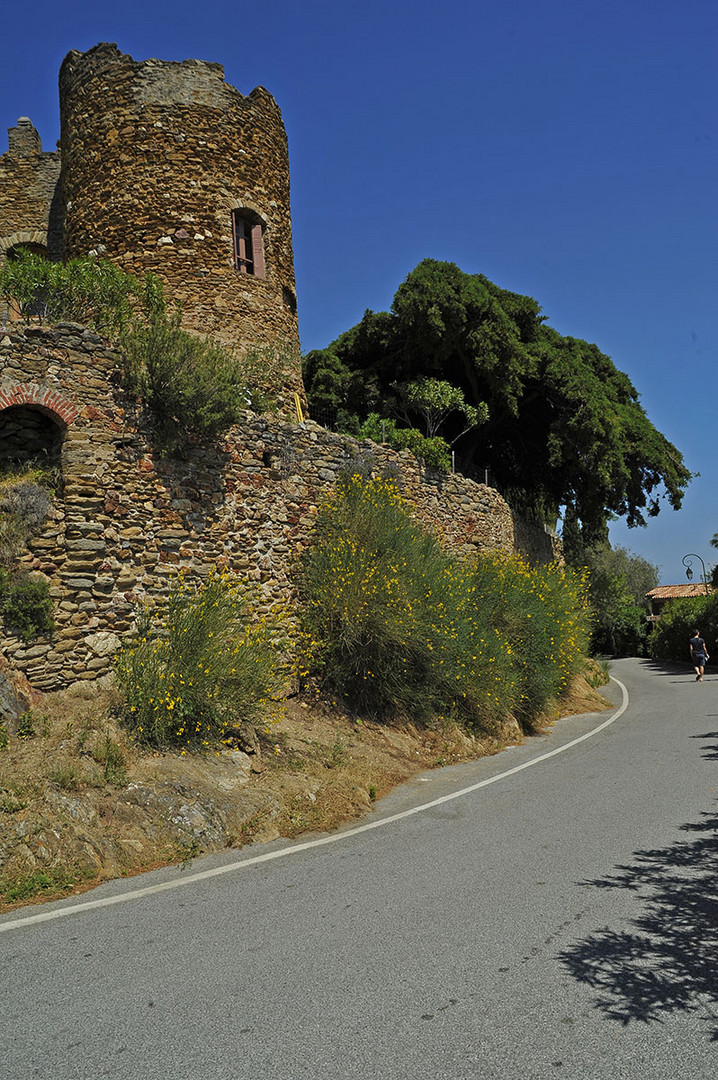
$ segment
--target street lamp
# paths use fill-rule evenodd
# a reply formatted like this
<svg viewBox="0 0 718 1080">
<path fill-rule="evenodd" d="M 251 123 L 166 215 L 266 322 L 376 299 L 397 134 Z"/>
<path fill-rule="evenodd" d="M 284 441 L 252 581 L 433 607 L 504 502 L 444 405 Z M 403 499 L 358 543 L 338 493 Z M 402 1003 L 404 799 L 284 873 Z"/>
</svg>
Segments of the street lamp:
<svg viewBox="0 0 718 1080">
<path fill-rule="evenodd" d="M 686 576 L 689 581 L 691 581 L 693 577 L 693 572 L 690 564 L 685 561 L 694 557 L 699 560 L 702 568 L 702 578 L 707 596 L 709 594 L 705 566 L 703 559 L 698 555 L 694 553 L 689 553 L 682 558 L 682 562 L 686 569 Z"/>
</svg>

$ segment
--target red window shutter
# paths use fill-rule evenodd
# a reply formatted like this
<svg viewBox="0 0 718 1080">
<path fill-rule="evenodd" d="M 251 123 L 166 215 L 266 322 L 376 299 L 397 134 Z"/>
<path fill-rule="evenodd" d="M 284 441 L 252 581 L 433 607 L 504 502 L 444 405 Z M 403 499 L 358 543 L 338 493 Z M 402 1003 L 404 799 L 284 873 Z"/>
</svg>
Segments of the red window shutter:
<svg viewBox="0 0 718 1080">
<path fill-rule="evenodd" d="M 261 224 L 252 225 L 251 232 L 251 238 L 252 256 L 254 267 L 254 275 L 261 278 L 265 278 L 265 265 L 263 247 L 263 232 Z"/>
</svg>

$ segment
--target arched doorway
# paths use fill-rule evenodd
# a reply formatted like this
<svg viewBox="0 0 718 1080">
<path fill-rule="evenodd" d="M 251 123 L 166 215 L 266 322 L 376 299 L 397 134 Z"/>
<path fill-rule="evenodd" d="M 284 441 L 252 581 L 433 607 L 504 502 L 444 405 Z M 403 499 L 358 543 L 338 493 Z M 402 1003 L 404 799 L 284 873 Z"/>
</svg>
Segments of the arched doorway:
<svg viewBox="0 0 718 1080">
<path fill-rule="evenodd" d="M 9 248 L 6 253 L 8 261 L 16 260 L 19 256 L 21 252 L 37 255 L 48 260 L 49 258 L 48 250 L 46 246 L 40 243 L 24 242 L 15 245 Z"/>
<path fill-rule="evenodd" d="M 62 445 L 67 428 L 65 423 L 47 408 L 32 404 L 20 404 L 11 406 L 0 411 L 0 473 L 6 473 L 13 469 L 21 469 L 35 462 L 46 466 L 50 469 L 59 469 Z"/>
<path fill-rule="evenodd" d="M 41 532 L 55 500 L 62 490 L 61 450 L 67 428 L 63 420 L 48 408 L 31 403 L 13 405 L 0 410 L 0 566 L 11 571 L 31 538 Z"/>
</svg>

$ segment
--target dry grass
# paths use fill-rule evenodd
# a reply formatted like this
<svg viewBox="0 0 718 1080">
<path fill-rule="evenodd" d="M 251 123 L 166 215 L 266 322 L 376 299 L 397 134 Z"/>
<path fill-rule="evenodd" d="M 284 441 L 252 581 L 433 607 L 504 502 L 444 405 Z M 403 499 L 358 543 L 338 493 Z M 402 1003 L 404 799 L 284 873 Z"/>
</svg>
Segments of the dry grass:
<svg viewBox="0 0 718 1080">
<path fill-rule="evenodd" d="M 186 755 L 141 752 L 113 718 L 113 693 L 96 685 L 80 684 L 69 691 L 47 696 L 26 722 L 26 737 L 11 736 L 8 748 L 0 751 L 0 911 L 84 890 L 104 879 L 136 873 L 161 865 L 184 862 L 202 852 L 335 828 L 367 813 L 376 799 L 423 770 L 478 759 L 523 740 L 517 724 L 506 725 L 498 735 L 480 740 L 447 723 L 432 728 L 359 722 L 331 702 L 292 698 L 283 722 L 260 733 L 261 754 Z M 546 717 L 545 728 L 559 715 L 596 711 L 610 706 L 583 678 L 575 680 L 554 714 Z"/>
</svg>

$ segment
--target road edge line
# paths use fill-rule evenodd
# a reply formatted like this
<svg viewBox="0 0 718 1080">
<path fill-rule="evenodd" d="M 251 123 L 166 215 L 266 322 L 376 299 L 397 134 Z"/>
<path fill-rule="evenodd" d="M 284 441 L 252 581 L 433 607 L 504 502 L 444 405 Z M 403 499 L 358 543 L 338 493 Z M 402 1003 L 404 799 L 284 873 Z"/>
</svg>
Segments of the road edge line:
<svg viewBox="0 0 718 1080">
<path fill-rule="evenodd" d="M 388 825 L 460 798 L 505 779 L 562 753 L 599 734 L 623 715 L 630 703 L 626 686 L 613 676 L 609 678 L 621 688 L 622 704 L 612 716 L 590 731 L 551 751 L 474 784 L 400 812 L 342 831 L 241 860 L 208 870 L 186 875 L 179 878 L 114 896 L 67 906 L 0 923 L 0 933 L 12 930 L 142 898 L 236 871 L 351 838 L 356 835 Z"/>
</svg>

